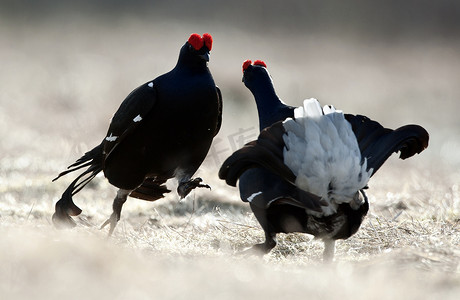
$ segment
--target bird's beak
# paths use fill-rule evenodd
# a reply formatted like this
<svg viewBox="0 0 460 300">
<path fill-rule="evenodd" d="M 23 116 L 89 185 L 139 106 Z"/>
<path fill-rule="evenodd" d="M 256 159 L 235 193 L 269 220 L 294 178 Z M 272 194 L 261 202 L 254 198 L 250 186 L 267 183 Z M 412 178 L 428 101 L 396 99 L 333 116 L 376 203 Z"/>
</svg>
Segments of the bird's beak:
<svg viewBox="0 0 460 300">
<path fill-rule="evenodd" d="M 210 52 L 208 51 L 207 50 L 204 54 L 200 55 L 201 58 L 207 62 L 209 62 L 210 58 Z"/>
</svg>

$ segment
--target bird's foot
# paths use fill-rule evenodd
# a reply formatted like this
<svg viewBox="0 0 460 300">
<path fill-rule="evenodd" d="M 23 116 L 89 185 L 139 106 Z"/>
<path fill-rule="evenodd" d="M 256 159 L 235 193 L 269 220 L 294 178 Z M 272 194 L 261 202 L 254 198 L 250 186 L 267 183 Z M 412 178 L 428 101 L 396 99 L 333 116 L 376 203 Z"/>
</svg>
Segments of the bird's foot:
<svg viewBox="0 0 460 300">
<path fill-rule="evenodd" d="M 131 191 L 129 190 L 125 190 L 121 189 L 119 190 L 118 190 L 117 194 L 113 202 L 113 212 L 109 218 L 101 225 L 100 229 L 102 229 L 106 226 L 110 224 L 109 233 L 108 231 L 108 236 L 109 238 L 112 234 L 117 224 L 117 223 L 120 219 L 122 207 Z"/>
<path fill-rule="evenodd" d="M 245 249 L 237 253 L 237 255 L 246 256 L 260 256 L 260 257 L 268 253 L 271 249 L 267 249 L 265 243 L 259 243 L 261 244 L 252 245 L 254 246 Z"/>
<path fill-rule="evenodd" d="M 270 238 L 265 241 L 264 243 L 256 244 L 251 247 L 240 252 L 239 251 L 239 255 L 251 255 L 262 256 L 270 252 L 276 245 L 276 241 L 270 234 Z"/>
<path fill-rule="evenodd" d="M 211 189 L 211 187 L 210 186 L 206 184 L 202 184 L 202 179 L 198 177 L 197 178 L 191 179 L 188 181 L 180 183 L 177 189 L 177 191 L 181 199 L 185 198 L 192 190 L 198 187 L 203 188 L 207 188 Z"/>
<path fill-rule="evenodd" d="M 120 215 L 115 212 L 113 212 L 109 218 L 101 225 L 100 230 L 101 230 L 110 224 L 108 235 L 109 238 L 112 234 L 120 218 Z"/>
</svg>

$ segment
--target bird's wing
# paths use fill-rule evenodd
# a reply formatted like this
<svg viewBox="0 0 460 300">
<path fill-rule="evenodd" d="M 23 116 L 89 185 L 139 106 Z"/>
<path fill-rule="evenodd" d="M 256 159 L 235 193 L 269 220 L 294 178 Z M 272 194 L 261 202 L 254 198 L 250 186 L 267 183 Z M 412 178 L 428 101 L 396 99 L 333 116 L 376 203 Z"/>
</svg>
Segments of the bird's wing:
<svg viewBox="0 0 460 300">
<path fill-rule="evenodd" d="M 282 137 L 284 133 L 282 122 L 278 122 L 264 129 L 260 134 L 257 140 L 248 143 L 242 148 L 238 150 L 225 160 L 219 171 L 219 178 L 226 180 L 226 183 L 232 186 L 236 186 L 236 183 L 241 175 L 248 169 L 260 167 L 264 168 L 276 174 L 285 180 L 293 184 L 294 184 L 296 176 L 292 172 L 283 162 L 283 154 L 284 142 Z"/>
<path fill-rule="evenodd" d="M 219 88 L 219 87 L 216 86 L 218 105 L 218 117 L 216 127 L 214 134 L 214 136 L 216 136 L 220 130 L 222 122 L 223 101 L 222 94 Z"/>
<path fill-rule="evenodd" d="M 154 201 L 165 197 L 164 193 L 169 193 L 171 190 L 168 189 L 165 184 L 167 179 L 161 178 L 155 177 L 157 178 L 146 178 L 143 183 L 129 194 L 129 196 L 140 199 L 148 201 Z"/>
<path fill-rule="evenodd" d="M 242 201 L 249 202 L 253 205 L 265 209 L 274 204 L 288 204 L 302 208 L 309 209 L 321 212 L 321 198 L 317 196 L 302 190 L 275 174 L 274 174 L 263 168 L 252 168 L 243 173 L 240 177 L 239 188 Z"/>
<path fill-rule="evenodd" d="M 393 153 L 400 152 L 400 158 L 405 159 L 421 152 L 428 147 L 429 135 L 427 131 L 422 127 L 418 125 L 409 125 L 403 126 L 395 130 L 385 128 L 377 122 L 372 120 L 367 117 L 360 115 L 356 115 L 346 114 L 345 117 L 351 125 L 358 142 L 362 157 L 367 159 L 367 169 L 373 169 L 373 175 Z"/>
<path fill-rule="evenodd" d="M 264 129 L 259 136 L 257 140 L 250 142 L 227 158 L 224 162 L 219 171 L 219 178 L 226 180 L 227 184 L 234 186 L 241 176 L 247 176 L 245 172 L 253 172 L 254 168 L 262 168 L 273 175 L 267 176 L 252 176 L 244 181 L 248 182 L 240 188 L 240 194 L 248 201 L 262 208 L 275 204 L 288 204 L 317 211 L 321 211 L 321 206 L 328 205 L 322 202 L 320 197 L 306 191 L 301 190 L 295 186 L 296 177 L 288 167 L 284 164 L 283 157 L 284 142 L 283 138 L 284 130 L 282 120 Z M 261 188 L 259 192 L 255 188 L 258 184 Z M 264 182 L 257 182 L 261 180 Z"/>
<path fill-rule="evenodd" d="M 107 159 L 112 151 L 128 136 L 141 124 L 146 116 L 153 108 L 156 102 L 157 95 L 155 85 L 154 87 L 154 82 L 149 82 L 139 87 L 130 93 L 122 103 L 112 118 L 105 140 L 104 147 L 105 158 Z"/>
</svg>

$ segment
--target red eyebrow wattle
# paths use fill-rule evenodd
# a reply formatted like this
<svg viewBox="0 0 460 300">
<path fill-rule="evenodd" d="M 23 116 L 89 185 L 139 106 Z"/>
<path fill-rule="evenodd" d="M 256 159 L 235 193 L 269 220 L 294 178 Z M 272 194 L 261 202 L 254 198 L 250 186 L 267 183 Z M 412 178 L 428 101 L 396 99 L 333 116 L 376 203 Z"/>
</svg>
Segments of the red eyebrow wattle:
<svg viewBox="0 0 460 300">
<path fill-rule="evenodd" d="M 259 65 L 264 67 L 267 68 L 267 66 L 265 62 L 261 60 L 256 60 L 255 62 L 254 60 L 254 65 Z"/>
<path fill-rule="evenodd" d="M 199 34 L 195 33 L 194 33 L 192 34 L 191 34 L 188 40 L 188 43 L 196 50 L 198 50 L 202 48 L 204 44 L 204 40 Z"/>
<path fill-rule="evenodd" d="M 207 50 L 211 51 L 212 47 L 213 40 L 211 35 L 208 33 L 204 33 L 203 35 L 204 45 L 209 49 Z"/>
<path fill-rule="evenodd" d="M 249 60 L 244 61 L 243 66 L 242 64 L 243 72 L 252 64 L 252 61 L 248 59 Z"/>
</svg>

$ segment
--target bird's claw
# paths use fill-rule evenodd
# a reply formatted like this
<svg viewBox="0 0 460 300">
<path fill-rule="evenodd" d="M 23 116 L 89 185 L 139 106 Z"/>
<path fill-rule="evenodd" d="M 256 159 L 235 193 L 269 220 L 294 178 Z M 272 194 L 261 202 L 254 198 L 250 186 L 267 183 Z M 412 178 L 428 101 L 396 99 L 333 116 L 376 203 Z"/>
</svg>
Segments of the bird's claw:
<svg viewBox="0 0 460 300">
<path fill-rule="evenodd" d="M 115 228 L 118 221 L 119 221 L 119 217 L 115 212 L 113 213 L 112 213 L 110 217 L 101 225 L 100 230 L 101 230 L 106 227 L 106 226 L 110 224 L 109 233 L 108 231 L 108 236 L 109 238 L 112 234 Z"/>
<path fill-rule="evenodd" d="M 186 182 L 180 183 L 177 189 L 178 194 L 181 198 L 185 198 L 192 190 L 198 187 L 203 188 L 207 188 L 211 189 L 211 188 L 208 184 L 204 184 L 200 183 L 204 180 L 201 179 L 203 178 L 197 177 Z"/>
<path fill-rule="evenodd" d="M 270 250 L 275 246 L 268 245 L 264 242 L 265 243 L 256 244 L 237 253 L 237 255 L 246 256 L 263 256 L 268 253 L 270 252 Z"/>
</svg>

